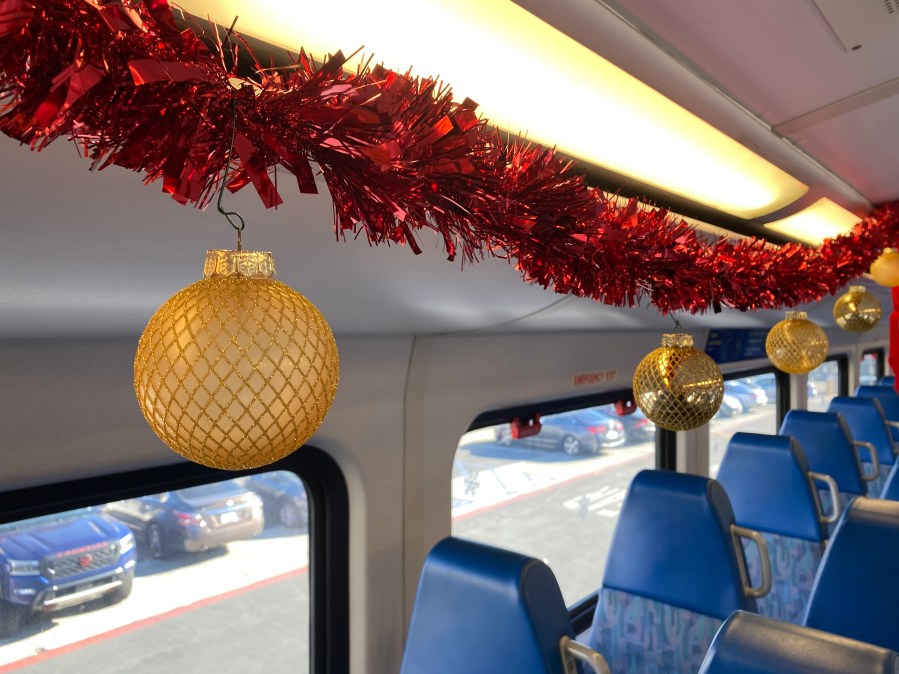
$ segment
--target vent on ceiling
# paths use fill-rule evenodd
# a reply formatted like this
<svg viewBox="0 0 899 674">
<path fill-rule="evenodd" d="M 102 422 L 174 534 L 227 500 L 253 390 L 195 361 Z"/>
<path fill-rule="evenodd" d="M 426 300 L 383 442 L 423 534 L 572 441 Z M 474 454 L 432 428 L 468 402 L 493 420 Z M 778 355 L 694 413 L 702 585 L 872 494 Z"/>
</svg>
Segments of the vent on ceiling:
<svg viewBox="0 0 899 674">
<path fill-rule="evenodd" d="M 899 0 L 813 0 L 843 46 L 848 51 L 856 51 L 880 42 L 899 39 Z"/>
</svg>

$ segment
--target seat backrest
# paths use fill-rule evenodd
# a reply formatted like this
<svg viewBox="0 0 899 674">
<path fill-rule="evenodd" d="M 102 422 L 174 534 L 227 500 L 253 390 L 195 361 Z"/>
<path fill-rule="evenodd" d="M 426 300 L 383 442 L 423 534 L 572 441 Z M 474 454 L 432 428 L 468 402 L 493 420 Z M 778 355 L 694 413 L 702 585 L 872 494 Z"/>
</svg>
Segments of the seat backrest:
<svg viewBox="0 0 899 674">
<path fill-rule="evenodd" d="M 895 461 L 895 453 L 893 447 L 893 440 L 887 424 L 887 420 L 880 399 L 873 397 L 858 397 L 838 396 L 833 398 L 829 404 L 828 411 L 840 413 L 846 422 L 852 436 L 854 440 L 859 440 L 873 444 L 877 450 L 880 463 L 892 465 Z"/>
<path fill-rule="evenodd" d="M 812 591 L 804 623 L 808 626 L 895 650 L 899 647 L 899 575 L 896 570 L 899 557 L 899 502 L 861 497 L 854 500 L 840 521 L 827 549 Z"/>
<path fill-rule="evenodd" d="M 729 614 L 738 609 L 756 610 L 755 600 L 745 594 L 741 578 L 742 550 L 733 535 L 734 516 L 726 493 L 718 482 L 701 476 L 645 469 L 634 478 L 625 498 L 610 548 L 589 643 L 607 659 L 613 672 L 665 671 L 680 674 L 695 674 L 718 627 Z"/>
<path fill-rule="evenodd" d="M 494 674 L 505 671 L 527 674 L 564 674 L 558 643 L 563 636 L 574 637 L 562 595 L 552 571 L 541 561 L 512 552 L 459 539 L 448 538 L 435 545 L 422 568 L 400 674 Z"/>
<path fill-rule="evenodd" d="M 879 400 L 871 397 L 858 397 L 838 396 L 833 398 L 829 404 L 828 411 L 839 413 L 845 421 L 854 440 L 870 443 L 876 450 L 880 466 L 878 478 L 868 483 L 868 495 L 879 497 L 895 459 L 892 434 L 888 426 Z M 868 448 L 861 448 L 863 470 L 870 475 L 873 471 L 873 466 L 868 457 Z"/>
<path fill-rule="evenodd" d="M 882 386 L 895 387 L 895 375 L 889 375 L 880 378 L 878 385 Z"/>
<path fill-rule="evenodd" d="M 881 405 L 884 415 L 887 420 L 899 422 L 899 394 L 893 387 L 893 383 L 888 384 L 859 386 L 856 390 L 855 396 L 861 398 L 867 398 L 876 399 Z M 894 440 L 899 440 L 899 429 L 895 428 L 890 428 L 890 434 Z"/>
<path fill-rule="evenodd" d="M 827 532 L 817 491 L 810 476 L 810 469 L 799 442 L 790 437 L 738 432 L 732 437 L 720 466 L 717 478 L 729 496 L 737 524 L 763 533 L 772 564 L 772 588 L 770 594 L 757 599 L 758 612 L 766 616 L 798 623 L 803 616 L 814 579 L 823 555 Z M 747 543 L 745 551 L 754 585 L 760 585 L 760 560 L 754 546 Z"/>
<path fill-rule="evenodd" d="M 779 621 L 745 612 L 735 612 L 723 625 L 711 646 L 699 674 L 893 674 L 899 670 L 899 655 L 891 650 L 806 627 L 785 624 Z"/>
<path fill-rule="evenodd" d="M 842 494 L 852 497 L 867 494 L 867 489 L 862 479 L 862 469 L 853 443 L 851 434 L 845 422 L 839 414 L 832 412 L 812 412 L 804 410 L 791 410 L 786 415 L 780 429 L 779 434 L 796 438 L 802 447 L 812 471 L 829 475 L 835 479 Z"/>
<path fill-rule="evenodd" d="M 716 477 L 727 493 L 738 524 L 760 531 L 776 533 L 784 536 L 819 542 L 826 540 L 827 532 L 822 523 L 818 500 L 809 474 L 811 469 L 801 446 L 795 437 L 739 432 L 732 436 Z"/>
</svg>

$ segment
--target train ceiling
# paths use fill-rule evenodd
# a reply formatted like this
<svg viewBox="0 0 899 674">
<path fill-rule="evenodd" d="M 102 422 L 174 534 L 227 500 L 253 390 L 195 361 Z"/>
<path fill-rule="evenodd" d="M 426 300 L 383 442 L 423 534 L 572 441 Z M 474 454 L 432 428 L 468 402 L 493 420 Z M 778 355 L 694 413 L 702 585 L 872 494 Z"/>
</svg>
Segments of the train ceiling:
<svg viewBox="0 0 899 674">
<path fill-rule="evenodd" d="M 810 193 L 786 210 L 748 224 L 752 229 L 825 196 L 858 213 L 871 203 L 899 198 L 899 143 L 894 142 L 899 70 L 899 42 L 882 28 L 894 24 L 885 0 L 860 0 L 852 6 L 879 5 L 884 13 L 871 40 L 845 46 L 872 31 L 821 12 L 826 0 L 727 2 L 712 0 L 618 0 L 603 5 L 591 0 L 562 0 L 552 3 L 523 0 L 518 3 L 644 81 L 810 186 Z M 204 249 L 233 246 L 232 230 L 218 214 L 181 207 L 128 172 L 112 169 L 93 175 L 72 147 L 63 144 L 35 154 L 5 138 L 0 143 L 0 170 L 5 218 L 0 259 L 0 338 L 69 337 L 136 335 L 159 304 L 178 289 L 200 277 Z M 506 262 L 491 259 L 465 268 L 445 260 L 438 242 L 424 238 L 424 254 L 415 257 L 407 248 L 370 248 L 364 241 L 336 242 L 331 229 L 331 206 L 328 197 L 285 193 L 287 203 L 276 211 L 264 211 L 251 193 L 233 196 L 230 203 L 248 219 L 245 246 L 274 251 L 279 278 L 301 291 L 319 306 L 338 334 L 463 333 L 559 330 L 666 329 L 673 323 L 650 307 L 637 310 L 611 308 L 526 285 Z M 772 325 L 781 313 L 725 314 L 681 318 L 687 328 Z M 821 324 L 831 324 L 829 301 L 811 312 Z M 640 192 L 640 185 L 629 184 L 624 191 Z"/>
</svg>

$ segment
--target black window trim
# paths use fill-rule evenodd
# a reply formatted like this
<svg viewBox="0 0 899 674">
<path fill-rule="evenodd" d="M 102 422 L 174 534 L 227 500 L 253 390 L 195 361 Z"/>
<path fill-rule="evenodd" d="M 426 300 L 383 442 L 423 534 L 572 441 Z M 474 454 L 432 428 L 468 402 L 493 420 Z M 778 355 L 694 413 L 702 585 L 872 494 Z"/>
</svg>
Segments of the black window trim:
<svg viewBox="0 0 899 674">
<path fill-rule="evenodd" d="M 310 551 L 309 568 L 310 598 L 310 673 L 315 674 L 344 674 L 349 672 L 349 509 L 346 482 L 336 462 L 325 451 L 307 445 L 282 460 L 261 468 L 247 471 L 223 471 L 189 463 L 149 468 L 102 476 L 97 476 L 0 492 L 0 524 L 150 494 L 189 487 L 251 474 L 280 470 L 292 471 L 302 479 L 306 487 L 310 511 L 309 516 Z"/>
<path fill-rule="evenodd" d="M 776 408 L 776 425 L 778 429 L 782 423 L 784 418 L 791 408 L 791 402 L 789 394 L 789 386 L 790 382 L 788 374 L 770 364 L 767 366 L 762 366 L 750 369 L 730 371 L 724 374 L 724 381 L 732 381 L 745 378 L 768 374 L 774 374 L 775 378 L 775 384 L 776 398 L 775 402 Z"/>
<path fill-rule="evenodd" d="M 862 352 L 862 360 L 864 360 L 866 356 L 871 355 L 875 356 L 875 375 L 878 382 L 885 376 L 885 368 L 886 352 L 884 347 L 875 347 L 871 348 L 865 349 Z"/>
<path fill-rule="evenodd" d="M 530 419 L 535 414 L 547 415 L 591 407 L 613 404 L 620 400 L 634 401 L 633 390 L 628 388 L 534 403 L 507 408 L 487 411 L 475 418 L 468 428 L 467 432 L 510 422 L 513 418 Z M 590 627 L 598 599 L 598 591 L 583 598 L 568 608 L 569 616 L 575 634 L 580 634 Z M 674 470 L 676 463 L 676 447 L 673 441 L 675 434 L 656 427 L 656 468 L 662 470 Z"/>
</svg>

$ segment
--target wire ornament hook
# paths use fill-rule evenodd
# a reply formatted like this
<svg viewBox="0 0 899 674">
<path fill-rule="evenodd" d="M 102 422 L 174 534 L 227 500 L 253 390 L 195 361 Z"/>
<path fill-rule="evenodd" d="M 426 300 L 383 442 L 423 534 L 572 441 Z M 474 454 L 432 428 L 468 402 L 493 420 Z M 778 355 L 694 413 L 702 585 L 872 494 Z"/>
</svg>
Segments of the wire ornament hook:
<svg viewBox="0 0 899 674">
<path fill-rule="evenodd" d="M 224 173 L 219 188 L 217 203 L 217 211 L 224 216 L 237 233 L 237 251 L 242 250 L 242 232 L 246 225 L 245 221 L 240 214 L 234 211 L 226 211 L 222 206 L 222 199 L 230 168 L 234 147 L 234 140 L 236 135 L 237 115 L 237 97 L 232 95 L 232 108 L 233 112 L 232 116 L 231 135 L 225 164 Z"/>
</svg>

